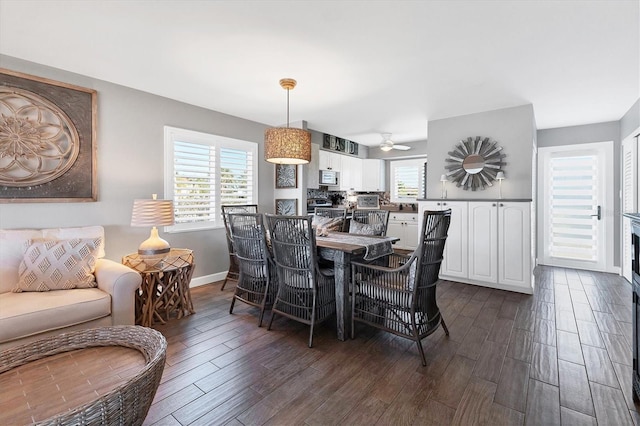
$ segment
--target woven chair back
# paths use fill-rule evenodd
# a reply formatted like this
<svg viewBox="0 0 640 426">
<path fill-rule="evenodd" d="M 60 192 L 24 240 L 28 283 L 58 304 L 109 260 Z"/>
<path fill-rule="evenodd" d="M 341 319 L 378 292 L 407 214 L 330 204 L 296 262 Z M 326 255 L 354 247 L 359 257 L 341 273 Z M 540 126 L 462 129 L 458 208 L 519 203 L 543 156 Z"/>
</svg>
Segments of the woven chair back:
<svg viewBox="0 0 640 426">
<path fill-rule="evenodd" d="M 267 214 L 266 219 L 270 235 L 273 255 L 280 283 L 297 288 L 315 288 L 316 246 L 315 237 L 312 227 L 312 219 L 308 216 L 280 216 Z"/>
<path fill-rule="evenodd" d="M 389 217 L 389 210 L 384 210 L 357 209 L 352 212 L 352 220 L 363 224 L 376 225 L 382 225 L 382 233 L 378 235 L 386 236 L 387 229 Z"/>
</svg>

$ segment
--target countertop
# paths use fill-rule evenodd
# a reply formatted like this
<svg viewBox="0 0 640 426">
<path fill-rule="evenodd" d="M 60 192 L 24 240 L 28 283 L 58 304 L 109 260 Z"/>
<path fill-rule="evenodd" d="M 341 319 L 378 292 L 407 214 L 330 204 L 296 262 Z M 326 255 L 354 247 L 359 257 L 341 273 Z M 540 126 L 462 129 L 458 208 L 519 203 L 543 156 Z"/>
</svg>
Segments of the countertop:
<svg viewBox="0 0 640 426">
<path fill-rule="evenodd" d="M 533 199 L 509 199 L 505 198 L 499 199 L 492 199 L 488 198 L 486 199 L 464 198 L 424 198 L 416 200 L 419 202 L 430 201 L 438 201 L 442 202 L 451 201 L 472 201 L 470 202 L 476 201 L 480 202 L 484 201 L 489 202 L 531 202 Z"/>
</svg>

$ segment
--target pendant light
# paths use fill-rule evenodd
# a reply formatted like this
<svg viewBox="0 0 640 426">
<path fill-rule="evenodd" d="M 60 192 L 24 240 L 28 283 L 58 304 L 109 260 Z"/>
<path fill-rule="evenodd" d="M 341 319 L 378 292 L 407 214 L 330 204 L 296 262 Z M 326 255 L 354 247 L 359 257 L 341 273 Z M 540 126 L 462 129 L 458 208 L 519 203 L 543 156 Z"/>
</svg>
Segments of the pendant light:
<svg viewBox="0 0 640 426">
<path fill-rule="evenodd" d="M 310 162 L 311 158 L 311 133 L 303 129 L 293 128 L 289 128 L 289 91 L 293 89 L 296 85 L 296 80 L 288 78 L 280 79 L 280 86 L 287 91 L 287 127 L 270 128 L 265 130 L 265 160 L 272 163 L 283 164 L 306 164 Z"/>
</svg>

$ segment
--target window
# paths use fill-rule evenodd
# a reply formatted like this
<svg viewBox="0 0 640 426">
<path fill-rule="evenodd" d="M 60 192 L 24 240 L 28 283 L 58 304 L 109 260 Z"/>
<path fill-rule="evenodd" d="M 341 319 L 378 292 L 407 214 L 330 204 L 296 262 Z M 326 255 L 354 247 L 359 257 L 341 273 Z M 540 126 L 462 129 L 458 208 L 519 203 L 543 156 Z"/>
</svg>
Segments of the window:
<svg viewBox="0 0 640 426">
<path fill-rule="evenodd" d="M 410 160 L 406 160 L 390 161 L 391 190 L 391 202 L 408 203 L 415 203 L 416 199 L 424 197 L 424 181 L 426 166 L 426 159 L 414 159 Z"/>
<path fill-rule="evenodd" d="M 223 226 L 220 206 L 224 204 L 253 204 L 257 202 L 257 144 L 250 142 L 165 126 L 165 198 L 174 200 L 175 225 L 166 229 L 171 232 L 200 229 L 208 229 Z"/>
</svg>

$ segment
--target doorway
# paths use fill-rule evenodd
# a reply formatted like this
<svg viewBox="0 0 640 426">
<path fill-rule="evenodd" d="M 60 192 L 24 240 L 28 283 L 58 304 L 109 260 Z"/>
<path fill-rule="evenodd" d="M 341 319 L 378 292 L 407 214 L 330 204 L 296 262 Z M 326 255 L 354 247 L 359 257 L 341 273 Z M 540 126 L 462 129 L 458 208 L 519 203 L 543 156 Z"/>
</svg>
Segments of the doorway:
<svg viewBox="0 0 640 426">
<path fill-rule="evenodd" d="M 592 143 L 539 148 L 538 176 L 539 200 L 538 230 L 540 253 L 539 263 L 545 265 L 598 271 L 613 272 L 613 207 L 613 142 Z"/>
</svg>

